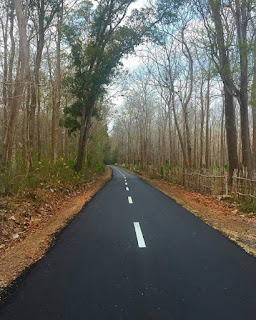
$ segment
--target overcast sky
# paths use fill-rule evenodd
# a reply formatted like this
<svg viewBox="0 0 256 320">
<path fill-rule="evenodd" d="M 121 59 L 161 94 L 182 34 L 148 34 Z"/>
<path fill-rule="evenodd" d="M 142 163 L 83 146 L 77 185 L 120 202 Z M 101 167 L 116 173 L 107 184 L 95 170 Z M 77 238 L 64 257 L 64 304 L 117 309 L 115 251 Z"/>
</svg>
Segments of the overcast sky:
<svg viewBox="0 0 256 320">
<path fill-rule="evenodd" d="M 131 72 L 134 70 L 142 64 L 142 59 L 138 56 L 136 56 L 136 52 L 135 54 L 129 56 L 123 59 L 122 60 L 124 70 L 128 70 L 126 71 Z M 117 111 L 119 107 L 121 107 L 124 101 L 124 97 L 123 97 L 121 92 L 117 92 L 112 99 L 112 103 L 113 102 L 115 106 L 115 110 Z M 131 12 L 134 8 L 139 9 L 147 4 L 147 0 L 138 0 L 130 6 L 129 12 Z M 114 86 L 112 86 L 110 91 L 110 95 L 113 95 L 115 91 L 119 91 L 121 89 Z M 111 130 L 113 125 L 113 121 L 110 121 L 109 128 Z M 140 45 L 137 50 L 135 48 L 135 51 L 140 50 Z M 113 115 L 117 114 L 114 111 Z"/>
</svg>

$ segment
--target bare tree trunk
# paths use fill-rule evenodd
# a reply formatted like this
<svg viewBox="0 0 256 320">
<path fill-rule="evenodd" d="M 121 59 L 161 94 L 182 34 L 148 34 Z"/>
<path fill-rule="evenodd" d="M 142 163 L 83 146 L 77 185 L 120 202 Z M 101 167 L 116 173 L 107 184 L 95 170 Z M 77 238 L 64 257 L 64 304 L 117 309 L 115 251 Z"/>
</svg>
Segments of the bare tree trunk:
<svg viewBox="0 0 256 320">
<path fill-rule="evenodd" d="M 168 106 L 168 131 L 169 137 L 168 135 L 169 141 L 169 162 L 172 167 L 175 163 L 175 153 L 173 141 L 172 121 L 171 116 L 171 109 L 169 103 Z"/>
<path fill-rule="evenodd" d="M 204 103 L 203 86 L 203 81 L 202 81 L 200 90 L 201 110 L 201 115 L 200 134 L 200 162 L 199 166 L 201 170 L 203 167 L 203 161 L 204 143 L 203 135 L 204 133 L 204 114 L 205 116 L 204 109 Z"/>
<path fill-rule="evenodd" d="M 251 92 L 251 101 L 253 120 L 253 151 L 254 167 L 256 167 L 256 27 L 254 31 L 255 33 L 254 39 L 253 58 L 253 80 Z"/>
<path fill-rule="evenodd" d="M 35 145 L 35 141 L 36 113 L 37 103 L 40 98 L 41 97 L 37 98 L 40 91 L 40 69 L 44 44 L 44 40 L 45 28 L 44 26 L 45 22 L 45 5 L 44 0 L 40 0 L 38 7 L 38 36 L 36 56 L 35 60 L 34 75 L 33 83 L 31 86 L 31 101 L 30 106 L 28 124 L 29 122 L 29 134 L 28 147 L 29 151 L 28 154 L 30 158 L 28 162 L 28 170 L 31 171 L 33 163 L 32 156 L 32 151 Z M 38 105 L 38 111 L 40 111 L 40 107 Z M 41 140 L 38 138 L 38 142 Z"/>
<path fill-rule="evenodd" d="M 184 102 L 181 100 L 183 111 L 185 124 L 186 134 L 186 141 L 188 160 L 188 165 L 191 170 L 192 167 L 192 152 L 191 141 L 189 125 L 188 120 L 188 105 L 191 99 L 193 87 L 194 78 L 193 71 L 193 61 L 191 53 L 189 48 L 185 40 L 184 35 L 184 28 L 182 28 L 182 49 L 183 53 L 186 57 L 188 59 L 189 65 L 189 90 Z"/>
<path fill-rule="evenodd" d="M 239 101 L 240 107 L 241 129 L 242 153 L 242 160 L 243 166 L 247 168 L 249 176 L 253 175 L 252 174 L 252 161 L 250 139 L 249 131 L 248 110 L 248 59 L 247 46 L 248 48 L 247 39 L 247 26 L 248 22 L 247 11 L 247 0 L 242 0 L 240 4 L 240 0 L 235 0 L 236 8 L 236 19 L 238 42 L 240 62 L 240 80 Z"/>
<path fill-rule="evenodd" d="M 196 102 L 195 104 L 195 111 L 194 128 L 194 158 L 193 165 L 196 169 L 198 167 L 197 160 L 198 160 L 197 153 L 197 111 Z"/>
<path fill-rule="evenodd" d="M 223 99 L 223 103 L 221 119 L 221 145 L 220 156 L 220 160 L 221 170 L 223 174 L 224 172 L 224 164 L 225 166 L 224 157 L 224 141 L 225 143 L 224 138 L 224 124 L 225 110 L 224 105 L 225 101 L 224 100 L 224 96 Z"/>
<path fill-rule="evenodd" d="M 233 183 L 232 182 L 232 178 L 234 169 L 238 168 L 237 144 L 237 135 L 235 123 L 235 114 L 233 97 L 230 93 L 226 86 L 224 84 L 225 106 L 225 121 L 226 129 L 227 145 L 228 149 L 229 167 L 229 184 Z"/>
<path fill-rule="evenodd" d="M 61 9 L 58 20 L 57 31 L 57 36 L 56 55 L 57 61 L 56 65 L 55 84 L 55 97 L 53 106 L 52 121 L 52 159 L 53 163 L 56 163 L 58 156 L 58 149 L 59 127 L 59 117 L 60 111 L 61 89 L 61 78 L 60 51 L 60 47 L 62 35 L 61 27 L 62 29 L 63 11 L 63 3 L 61 3 Z"/>
<path fill-rule="evenodd" d="M 187 150 L 188 162 L 188 166 L 191 170 L 192 166 L 192 154 L 191 139 L 191 135 L 189 126 L 188 117 L 188 113 L 187 106 L 188 106 L 187 104 L 183 106 L 184 116 L 185 129 L 186 141 Z"/>
<path fill-rule="evenodd" d="M 31 158 L 29 154 L 30 149 L 29 148 L 28 146 L 29 142 L 29 123 L 28 125 L 29 113 L 30 95 L 30 91 L 31 87 L 29 86 L 27 86 L 26 95 L 26 100 L 24 109 L 25 117 L 24 115 L 25 120 L 24 137 L 25 155 L 25 162 L 27 175 L 29 173 L 29 169 L 31 166 L 29 162 Z"/>
<path fill-rule="evenodd" d="M 84 105 L 82 111 L 81 123 L 79 141 L 78 146 L 78 150 L 77 159 L 75 167 L 76 172 L 80 172 L 82 170 L 84 158 L 85 151 L 85 147 L 89 137 L 89 132 L 91 120 L 92 115 L 95 102 L 93 101 L 88 105 Z"/>
<path fill-rule="evenodd" d="M 210 114 L 209 110 L 210 106 L 210 78 L 208 78 L 207 80 L 207 84 L 206 101 L 206 126 L 205 141 L 206 139 L 205 146 L 205 165 L 207 169 L 209 169 L 210 163 L 210 154 L 209 156 L 210 151 L 210 147 L 209 130 L 209 118 Z"/>
<path fill-rule="evenodd" d="M 7 98 L 7 89 L 8 69 L 8 58 L 7 60 L 8 52 L 8 32 L 9 16 L 9 12 L 7 11 L 6 15 L 6 19 L 5 23 L 1 18 L 1 22 L 3 41 L 3 45 L 4 43 L 3 50 L 4 48 L 3 55 L 3 81 L 2 98 L 4 110 L 4 115 L 3 113 L 4 118 L 3 129 L 3 135 L 5 136 L 7 129 L 8 114 L 7 111 L 8 108 L 7 103 L 8 99 Z"/>
<path fill-rule="evenodd" d="M 18 0 L 14 0 L 14 4 L 17 18 L 18 22 L 19 42 L 19 56 L 17 72 L 13 97 L 11 101 L 10 110 L 10 114 L 6 130 L 3 147 L 3 153 L 0 167 L 3 169 L 10 164 L 12 157 L 13 148 L 15 132 L 18 114 L 23 97 L 25 85 L 29 75 L 29 49 L 27 37 L 26 33 L 27 19 L 27 12 L 28 8 L 25 6 L 25 13 L 23 13 L 20 1 Z"/>
<path fill-rule="evenodd" d="M 37 92 L 37 105 L 38 109 L 37 116 L 37 149 L 38 147 L 37 154 L 37 159 L 39 163 L 41 160 L 41 151 L 42 153 L 41 146 L 41 127 L 40 123 L 41 107 L 40 91 L 40 87 L 38 85 Z"/>
<path fill-rule="evenodd" d="M 230 63 L 228 54 L 224 39 L 224 34 L 221 16 L 221 0 L 209 0 L 210 5 L 212 12 L 212 17 L 215 25 L 216 35 L 216 40 L 219 53 L 219 71 L 223 81 L 224 85 L 225 107 L 225 118 L 227 141 L 229 164 L 229 177 L 228 181 L 230 186 L 232 183 L 232 178 L 234 170 L 238 168 L 237 141 L 237 135 L 235 121 L 235 114 L 233 97 L 233 93 L 230 87 L 232 83 Z"/>
</svg>

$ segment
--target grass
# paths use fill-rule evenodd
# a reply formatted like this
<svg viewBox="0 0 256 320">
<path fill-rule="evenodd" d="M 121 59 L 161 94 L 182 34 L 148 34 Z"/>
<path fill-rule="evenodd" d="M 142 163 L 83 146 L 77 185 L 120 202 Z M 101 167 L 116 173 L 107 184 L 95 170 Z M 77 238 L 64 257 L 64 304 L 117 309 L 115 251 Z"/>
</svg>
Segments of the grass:
<svg viewBox="0 0 256 320">
<path fill-rule="evenodd" d="M 104 164 L 100 163 L 94 163 L 91 167 L 85 166 L 82 172 L 76 173 L 73 168 L 74 166 L 74 160 L 60 158 L 55 165 L 48 161 L 38 162 L 31 173 L 28 175 L 24 173 L 24 168 L 18 166 L 15 168 L 7 170 L 0 174 L 0 195 L 3 196 L 16 194 L 22 191 L 30 190 L 39 187 L 46 187 L 73 186 L 78 184 L 83 181 L 87 180 L 95 173 L 103 173 L 105 169 Z"/>
<path fill-rule="evenodd" d="M 243 212 L 248 213 L 254 215 L 256 215 L 256 201 L 251 202 L 247 202 L 243 200 L 241 201 L 239 201 L 238 205 L 238 209 Z"/>
<path fill-rule="evenodd" d="M 228 196 L 228 197 L 221 199 L 231 205 L 232 205 L 236 206 L 238 210 L 244 213 L 248 213 L 252 215 L 256 215 L 256 201 L 250 202 L 252 201 L 247 201 L 244 199 L 239 198 L 235 196 Z"/>
</svg>

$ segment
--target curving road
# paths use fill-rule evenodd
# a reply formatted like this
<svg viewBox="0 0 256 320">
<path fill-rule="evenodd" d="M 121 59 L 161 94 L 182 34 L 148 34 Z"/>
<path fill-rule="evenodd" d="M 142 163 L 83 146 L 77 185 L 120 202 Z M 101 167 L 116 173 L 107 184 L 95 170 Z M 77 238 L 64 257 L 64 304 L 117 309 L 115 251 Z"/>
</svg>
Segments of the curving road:
<svg viewBox="0 0 256 320">
<path fill-rule="evenodd" d="M 113 178 L 83 209 L 61 234 L 53 248 L 30 271 L 14 293 L 1 308 L 0 320 L 80 319 L 87 320 L 220 320 L 256 320 L 256 260 L 174 201 L 140 179 L 122 169 L 113 167 Z"/>
</svg>

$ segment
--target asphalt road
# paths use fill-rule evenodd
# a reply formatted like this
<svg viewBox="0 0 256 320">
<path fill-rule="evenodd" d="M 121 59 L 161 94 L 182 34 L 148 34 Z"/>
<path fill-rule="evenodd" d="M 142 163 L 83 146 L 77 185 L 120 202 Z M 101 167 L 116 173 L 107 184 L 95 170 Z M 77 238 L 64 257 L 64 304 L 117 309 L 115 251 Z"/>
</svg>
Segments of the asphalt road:
<svg viewBox="0 0 256 320">
<path fill-rule="evenodd" d="M 1 308 L 0 319 L 23 320 L 56 319 L 111 320 L 121 319 L 143 320 L 256 320 L 256 260 L 244 252 L 230 241 L 172 200 L 137 177 L 121 169 L 113 167 L 113 178 L 82 210 L 78 215 L 61 234 L 53 248 L 30 271 L 14 293 Z"/>
</svg>

